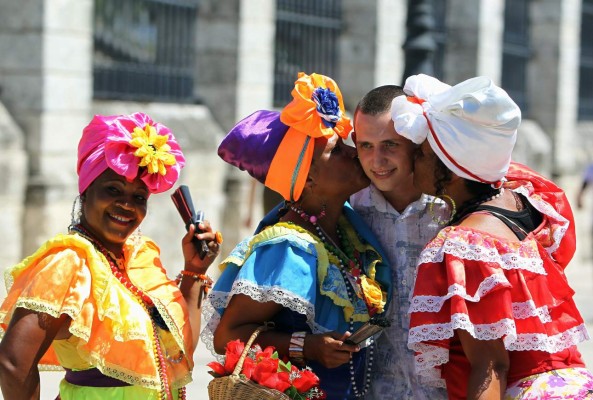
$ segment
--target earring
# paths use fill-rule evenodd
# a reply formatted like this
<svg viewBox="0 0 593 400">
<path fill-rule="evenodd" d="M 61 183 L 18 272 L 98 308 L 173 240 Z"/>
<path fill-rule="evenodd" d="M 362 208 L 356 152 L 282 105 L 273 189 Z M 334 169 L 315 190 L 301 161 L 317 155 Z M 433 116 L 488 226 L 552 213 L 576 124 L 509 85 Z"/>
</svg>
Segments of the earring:
<svg viewBox="0 0 593 400">
<path fill-rule="evenodd" d="M 82 203 L 84 199 L 83 195 L 77 195 L 74 200 L 73 203 L 71 211 L 71 220 L 69 228 L 69 230 L 76 225 L 80 224 L 80 220 L 82 215 Z"/>
<path fill-rule="evenodd" d="M 433 200 L 429 204 L 428 210 L 431 215 L 433 221 L 437 223 L 440 226 L 444 226 L 450 223 L 453 219 L 457 211 L 456 204 L 452 197 L 443 193 L 442 195 L 436 195 Z M 434 204 L 436 203 L 436 199 L 441 199 L 447 204 L 447 199 L 451 204 L 451 213 L 449 218 L 445 220 L 440 218 L 440 216 L 436 215 L 434 211 Z"/>
</svg>

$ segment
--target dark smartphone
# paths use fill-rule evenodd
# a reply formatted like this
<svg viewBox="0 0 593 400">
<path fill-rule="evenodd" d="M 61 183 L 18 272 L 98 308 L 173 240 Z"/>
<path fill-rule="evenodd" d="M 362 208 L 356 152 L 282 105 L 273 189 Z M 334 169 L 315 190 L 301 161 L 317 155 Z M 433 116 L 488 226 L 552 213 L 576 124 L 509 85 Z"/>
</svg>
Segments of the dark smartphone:
<svg viewBox="0 0 593 400">
<path fill-rule="evenodd" d="M 171 197 L 182 219 L 185 224 L 186 230 L 189 230 L 190 225 L 194 224 L 196 228 L 196 233 L 202 232 L 197 225 L 204 220 L 204 212 L 195 210 L 189 189 L 186 185 L 180 185 L 174 192 Z M 209 250 L 207 244 L 204 240 L 198 240 L 195 236 L 192 240 L 198 251 L 201 259 L 204 259 Z"/>
<path fill-rule="evenodd" d="M 374 316 L 357 330 L 350 335 L 344 342 L 348 344 L 354 345 L 358 345 L 366 340 L 370 337 L 375 335 L 381 331 L 385 328 L 390 326 L 391 322 L 387 318 L 378 316 Z"/>
</svg>

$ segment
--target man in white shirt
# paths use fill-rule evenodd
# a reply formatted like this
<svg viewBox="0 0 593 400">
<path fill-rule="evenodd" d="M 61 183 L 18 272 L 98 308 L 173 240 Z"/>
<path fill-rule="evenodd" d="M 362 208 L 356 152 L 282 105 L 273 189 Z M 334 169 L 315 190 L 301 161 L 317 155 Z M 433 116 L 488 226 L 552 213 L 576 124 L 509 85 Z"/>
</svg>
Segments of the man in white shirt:
<svg viewBox="0 0 593 400">
<path fill-rule="evenodd" d="M 400 86 L 388 85 L 373 89 L 360 100 L 354 115 L 354 138 L 362 167 L 371 180 L 371 185 L 351 197 L 351 205 L 365 220 L 379 239 L 391 263 L 394 294 L 387 314 L 392 324 L 377 339 L 373 366 L 371 387 L 365 398 L 387 400 L 391 399 L 438 400 L 447 398 L 445 390 L 428 387 L 420 382 L 414 370 L 414 353 L 406 347 L 409 327 L 409 295 L 413 288 L 418 255 L 428 241 L 443 227 L 438 224 L 447 221 L 449 214 L 444 202 L 431 196 L 421 194 L 413 185 L 413 163 L 415 144 L 396 133 L 391 116 L 391 105 L 393 98 L 404 94 Z M 431 201 L 435 201 L 431 213 L 428 206 Z"/>
</svg>

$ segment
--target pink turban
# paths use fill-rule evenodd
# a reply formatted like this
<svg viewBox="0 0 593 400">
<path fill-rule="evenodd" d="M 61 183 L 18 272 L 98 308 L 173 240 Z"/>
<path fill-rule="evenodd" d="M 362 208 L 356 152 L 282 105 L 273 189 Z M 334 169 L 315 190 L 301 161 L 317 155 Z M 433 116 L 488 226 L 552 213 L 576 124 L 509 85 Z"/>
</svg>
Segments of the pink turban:
<svg viewBox="0 0 593 400">
<path fill-rule="evenodd" d="M 477 77 L 469 79 L 454 86 L 447 85 L 432 77 L 421 74 L 408 77 L 403 90 L 409 96 L 400 96 L 393 99 L 391 111 L 396 132 L 417 144 L 427 140 L 435 153 L 450 170 L 462 178 L 490 184 L 496 187 L 500 185 L 509 168 L 512 153 L 516 140 L 517 130 L 521 120 L 521 110 L 502 88 L 496 86 L 488 77 Z"/>
<path fill-rule="evenodd" d="M 165 126 L 159 123 L 155 123 L 149 116 L 143 113 L 136 113 L 129 115 L 104 116 L 96 115 L 84 130 L 78 148 L 78 155 L 77 172 L 79 176 L 79 191 L 81 195 L 97 177 L 109 168 L 130 181 L 138 177 L 146 184 L 150 193 L 159 193 L 170 189 L 176 182 L 185 163 L 185 159 L 179 146 L 170 130 Z"/>
</svg>

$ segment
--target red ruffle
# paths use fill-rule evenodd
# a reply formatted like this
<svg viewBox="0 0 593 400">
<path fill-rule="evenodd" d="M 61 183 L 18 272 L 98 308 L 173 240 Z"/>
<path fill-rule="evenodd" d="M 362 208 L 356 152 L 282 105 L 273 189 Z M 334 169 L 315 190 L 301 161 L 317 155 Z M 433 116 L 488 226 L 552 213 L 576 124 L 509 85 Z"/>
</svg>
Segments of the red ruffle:
<svg viewBox="0 0 593 400">
<path fill-rule="evenodd" d="M 511 358 L 509 381 L 563 365 L 583 365 L 574 345 L 588 339 L 586 328 L 573 300 L 574 291 L 570 287 L 563 271 L 574 252 L 574 219 L 564 193 L 554 184 L 525 167 L 513 163 L 505 186 L 527 196 L 532 204 L 543 214 L 544 220 L 540 227 L 521 242 L 491 236 L 485 232 L 459 226 L 445 228 L 429 243 L 420 256 L 418 271 L 410 311 L 411 315 L 409 345 L 417 352 L 416 365 L 419 374 L 432 384 L 444 385 L 443 378 L 450 379 L 463 371 L 469 373 L 469 366 L 455 334 L 455 329 L 464 329 L 480 340 L 503 339 Z M 461 374 L 454 384 L 462 393 L 467 383 Z"/>
</svg>

